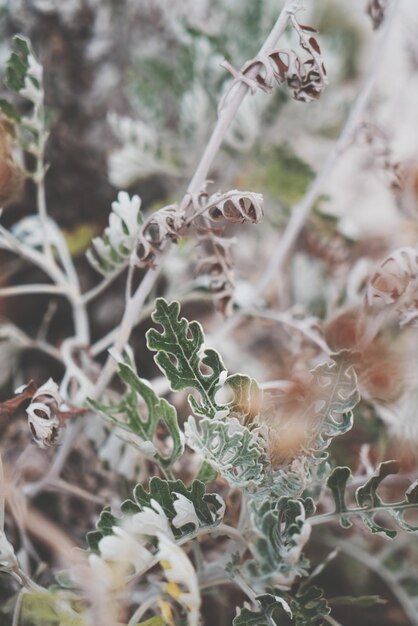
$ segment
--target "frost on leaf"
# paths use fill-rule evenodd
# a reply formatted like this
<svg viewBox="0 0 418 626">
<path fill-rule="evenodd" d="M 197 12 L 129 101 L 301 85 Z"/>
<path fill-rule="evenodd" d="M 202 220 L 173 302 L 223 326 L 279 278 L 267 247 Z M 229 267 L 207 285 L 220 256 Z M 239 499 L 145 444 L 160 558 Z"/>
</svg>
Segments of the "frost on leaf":
<svg viewBox="0 0 418 626">
<path fill-rule="evenodd" d="M 199 393 L 200 402 L 190 395 L 189 402 L 192 409 L 196 414 L 213 418 L 221 412 L 225 412 L 226 407 L 218 403 L 215 398 L 216 393 L 222 385 L 226 376 L 226 370 L 217 351 L 209 348 L 204 348 L 204 337 L 201 325 L 195 321 L 189 322 L 184 318 L 179 318 L 180 306 L 176 301 L 169 303 L 160 297 L 156 302 L 156 307 L 151 319 L 163 328 L 162 332 L 152 329 L 147 332 L 147 344 L 150 349 L 157 352 L 154 358 L 156 363 L 168 378 L 172 391 L 178 391 L 189 388 L 193 388 Z"/>
<path fill-rule="evenodd" d="M 112 211 L 109 217 L 109 226 L 106 228 L 102 237 L 97 237 L 92 240 L 90 249 L 87 253 L 87 257 L 91 265 L 100 273 L 104 275 L 108 275 L 127 263 L 134 247 L 139 228 L 143 221 L 143 217 L 140 209 L 141 205 L 141 201 L 139 197 L 135 195 L 130 198 L 126 192 L 121 191 L 118 195 L 118 199 L 112 203 Z"/>
<path fill-rule="evenodd" d="M 286 497 L 275 499 L 270 497 L 261 502 L 255 501 L 252 507 L 252 518 L 254 527 L 259 536 L 255 545 L 256 558 L 248 562 L 246 566 L 248 572 L 256 586 L 258 580 L 269 581 L 269 584 L 274 584 L 290 588 L 297 576 L 303 576 L 307 574 L 309 562 L 303 555 L 302 551 L 310 536 L 311 527 L 307 520 L 314 510 L 312 499 L 294 499 Z"/>
<path fill-rule="evenodd" d="M 109 418 L 123 430 L 139 438 L 140 442 L 137 447 L 151 458 L 155 459 L 163 468 L 169 469 L 182 454 L 184 449 L 183 436 L 179 428 L 176 409 L 166 400 L 157 396 L 148 382 L 138 376 L 132 364 L 127 361 L 118 362 L 119 376 L 128 389 L 120 402 L 114 405 L 106 406 L 94 401 L 89 401 L 93 408 L 102 413 Z M 169 445 L 161 448 L 157 443 L 157 435 L 162 427 L 168 433 Z M 136 446 L 135 439 L 129 439 L 128 443 Z M 123 420 L 117 416 L 124 416 Z M 148 444 L 147 447 L 140 444 Z"/>
<path fill-rule="evenodd" d="M 251 431 L 234 417 L 229 418 L 225 421 L 203 418 L 198 425 L 191 415 L 185 426 L 185 432 L 188 445 L 197 452 L 207 461 L 220 471 L 221 475 L 233 486 L 253 490 L 255 486 L 262 484 L 265 479 L 265 473 L 267 461 L 261 439 L 256 430 Z"/>
<path fill-rule="evenodd" d="M 384 502 L 378 494 L 377 490 L 382 482 L 386 477 L 399 471 L 399 463 L 395 461 L 388 461 L 381 464 L 373 475 L 362 486 L 357 489 L 355 496 L 357 507 L 348 506 L 347 502 L 346 487 L 351 478 L 351 471 L 346 467 L 339 467 L 335 468 L 328 480 L 327 484 L 332 494 L 335 504 L 334 514 L 339 515 L 341 525 L 346 528 L 351 526 L 350 517 L 354 515 L 360 517 L 368 529 L 373 533 L 381 533 L 392 539 L 397 535 L 397 531 L 387 527 L 376 521 L 376 516 L 384 513 L 388 514 L 401 529 L 411 532 L 418 531 L 418 527 L 406 522 L 405 517 L 408 510 L 418 509 L 418 481 L 416 481 L 408 488 L 402 501 L 393 503 Z"/>
</svg>

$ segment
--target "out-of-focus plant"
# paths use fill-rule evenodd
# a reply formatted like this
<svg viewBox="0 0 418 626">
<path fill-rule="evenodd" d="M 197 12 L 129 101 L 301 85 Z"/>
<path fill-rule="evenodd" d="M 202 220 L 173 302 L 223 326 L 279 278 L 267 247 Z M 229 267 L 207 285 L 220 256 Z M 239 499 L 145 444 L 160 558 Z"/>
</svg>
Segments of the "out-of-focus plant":
<svg viewBox="0 0 418 626">
<path fill-rule="evenodd" d="M 142 213 L 140 197 L 120 190 L 103 235 L 93 238 L 86 258 L 102 277 L 97 285 L 84 293 L 64 235 L 47 213 L 45 189 L 48 116 L 44 106 L 43 73 L 27 38 L 16 36 L 7 71 L 7 85 L 30 104 L 25 117 L 5 99 L 0 104 L 4 117 L 5 146 L 14 142 L 34 158 L 35 170 L 16 168 L 16 180 L 30 176 L 36 184 L 38 214 L 18 221 L 10 230 L 0 226 L 0 247 L 36 265 L 51 282 L 3 287 L 0 295 L 54 294 L 66 299 L 71 307 L 74 331 L 57 346 L 27 338 L 11 326 L 22 350 L 35 347 L 62 362 L 65 372 L 59 385 L 50 379 L 39 387 L 32 381 L 17 389 L 14 396 L 0 404 L 0 416 L 8 419 L 26 402 L 29 435 L 42 450 L 62 443 L 49 470 L 38 482 L 27 485 L 25 496 L 31 498 L 56 481 L 83 427 L 104 459 L 115 444 L 131 455 L 124 463 L 125 476 L 131 459 L 154 476 L 136 484 L 128 500 L 118 493 L 118 509 L 104 508 L 82 554 L 72 558 L 69 570 L 57 576 L 57 585 L 43 587 L 31 580 L 4 531 L 4 493 L 0 493 L 0 569 L 13 578 L 19 589 L 11 623 L 124 626 L 199 625 L 203 591 L 219 585 L 237 588 L 234 626 L 275 626 L 288 619 L 297 626 L 338 622 L 330 615 L 334 600 L 313 580 L 336 554 L 307 556 L 315 527 L 337 520 L 346 532 L 359 520 L 370 534 L 390 539 L 418 531 L 410 514 L 418 509 L 418 489 L 416 480 L 390 498 L 378 492 L 400 468 L 396 460 L 372 464 L 363 458 L 366 471 L 355 474 L 329 454 L 330 446 L 353 428 L 354 412 L 366 406 L 384 419 L 390 400 L 384 397 L 378 370 L 381 358 L 391 354 L 379 333 L 394 311 L 402 328 L 416 322 L 417 252 L 409 246 L 398 249 L 365 276 L 360 267 L 345 287 L 355 301 L 354 307 L 324 321 L 303 311 L 268 309 L 265 294 L 274 274 L 283 275 L 296 241 L 311 216 L 313 236 L 330 232 L 341 238 L 316 205 L 321 187 L 342 151 L 346 149 L 365 109 L 374 80 L 366 82 L 330 157 L 294 210 L 268 266 L 242 306 L 236 298 L 230 230 L 258 225 L 265 212 L 263 197 L 259 192 L 236 190 L 208 192 L 210 168 L 247 95 L 283 89 L 289 98 L 308 105 L 321 97 L 328 80 L 315 29 L 299 21 L 302 2 L 287 0 L 259 53 L 237 70 L 228 62 L 223 63 L 233 81 L 221 80 L 218 120 L 183 197 L 149 214 Z M 227 318 L 212 338 L 229 336 L 244 316 L 278 322 L 298 338 L 288 352 L 301 353 L 308 343 L 314 354 L 285 378 L 262 383 L 246 373 L 228 372 L 220 352 L 210 346 L 200 323 L 183 318 L 176 298 L 152 296 L 158 277 L 167 271 L 182 242 L 195 241 L 200 249 L 198 286 Z M 175 172 L 178 165 L 150 131 L 144 125 L 112 116 L 112 128 L 143 152 L 143 160 L 125 145 L 110 163 L 114 182 L 129 183 L 132 175 Z M 125 302 L 121 321 L 110 334 L 92 345 L 89 305 L 125 271 Z M 129 343 L 132 330 L 148 310 L 155 325 L 146 332 L 147 347 L 162 375 L 155 386 L 139 375 Z M 181 36 L 198 51 L 205 41 L 221 51 L 221 41 L 183 26 Z M 375 2 L 367 6 L 376 28 L 384 21 L 386 4 Z M 192 97 L 205 99 L 200 86 L 192 82 L 181 106 L 185 117 Z M 358 558 L 377 570 L 377 562 L 386 568 L 388 556 L 371 552 Z M 398 584 L 397 597 L 409 614 L 413 601 Z M 295 38 L 295 47 L 279 45 L 286 28 Z M 103 444 L 102 418 L 113 431 Z M 346 597 L 338 600 L 366 604 L 370 599 Z M 233 495 L 239 499 L 239 515 L 233 518 Z M 105 348 L 111 348 L 103 365 L 97 357 Z M 353 557 L 359 551 L 352 533 L 346 541 L 353 540 Z M 331 253 L 333 270 L 340 263 Z M 210 99 L 196 117 L 199 122 Z M 316 244 L 305 234 L 307 247 Z M 155 67 L 152 75 L 162 82 Z"/>
</svg>

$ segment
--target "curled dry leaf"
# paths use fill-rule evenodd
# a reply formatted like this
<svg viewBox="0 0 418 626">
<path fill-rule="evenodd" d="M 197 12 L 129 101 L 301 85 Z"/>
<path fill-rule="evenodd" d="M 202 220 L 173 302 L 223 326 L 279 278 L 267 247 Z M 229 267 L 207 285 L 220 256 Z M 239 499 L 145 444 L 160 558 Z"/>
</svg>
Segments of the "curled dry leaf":
<svg viewBox="0 0 418 626">
<path fill-rule="evenodd" d="M 50 378 L 47 382 L 32 393 L 32 398 L 30 403 L 26 410 L 28 418 L 28 425 L 36 443 L 40 448 L 45 449 L 54 445 L 57 441 L 60 429 L 64 425 L 66 418 L 75 417 L 86 412 L 82 409 L 70 409 L 64 405 L 63 400 L 59 391 L 57 384 Z M 29 385 L 19 391 L 21 395 L 34 383 L 29 383 Z"/>
<path fill-rule="evenodd" d="M 370 17 L 372 21 L 374 30 L 378 29 L 381 25 L 384 19 L 387 6 L 387 0 L 368 0 L 366 11 Z"/>
<path fill-rule="evenodd" d="M 0 417 L 11 417 L 19 408 L 26 400 L 31 400 L 37 388 L 36 384 L 31 380 L 27 385 L 17 389 L 14 397 L 5 401 L 0 403 Z"/>
<path fill-rule="evenodd" d="M 312 35 L 317 31 L 309 26 L 300 25 L 295 18 L 291 16 L 292 25 L 298 34 L 301 46 L 309 55 L 305 61 L 293 50 L 289 49 L 275 50 L 268 54 L 256 57 L 248 62 L 243 68 L 241 74 L 245 77 L 254 67 L 258 67 L 259 71 L 256 80 L 260 88 L 267 92 L 272 92 L 274 79 L 281 85 L 286 83 L 293 92 L 294 99 L 305 102 L 310 102 L 319 98 L 327 82 L 327 77 L 318 40 Z"/>
<path fill-rule="evenodd" d="M 232 190 L 225 193 L 218 192 L 209 196 L 205 191 L 189 199 L 189 207 L 193 207 L 193 214 L 187 219 L 187 224 L 194 223 L 199 230 L 199 240 L 204 254 L 198 264 L 196 273 L 206 275 L 208 279 L 208 288 L 214 295 L 216 308 L 226 316 L 231 316 L 233 308 L 233 297 L 235 286 L 231 246 L 236 241 L 232 238 L 223 237 L 223 228 L 210 228 L 210 222 L 220 224 L 249 222 L 255 224 L 259 223 L 264 215 L 263 196 L 258 193 L 244 191 Z"/>
<path fill-rule="evenodd" d="M 384 306 L 395 305 L 398 312 L 401 326 L 411 323 L 418 317 L 418 299 L 416 295 L 418 272 L 418 249 L 404 247 L 395 251 L 384 260 L 368 282 L 366 293 L 366 300 L 368 305 L 380 304 Z"/>
<path fill-rule="evenodd" d="M 223 219 L 233 223 L 242 223 L 246 221 L 256 224 L 260 222 L 264 215 L 263 198 L 262 194 L 251 192 L 243 192 L 236 190 L 232 190 L 226 193 L 215 193 L 209 197 L 206 204 L 207 210 L 207 215 L 211 221 L 218 222 Z"/>
<path fill-rule="evenodd" d="M 137 237 L 136 248 L 136 252 L 137 262 L 139 266 L 153 267 L 156 256 L 161 253 L 168 241 L 175 242 L 178 240 L 179 232 L 184 224 L 184 220 L 183 213 L 179 211 L 178 206 L 174 204 L 163 208 L 150 216 L 141 227 Z"/>
<path fill-rule="evenodd" d="M 32 400 L 26 411 L 28 418 L 29 427 L 36 443 L 42 448 L 48 448 L 56 442 L 61 424 L 58 416 L 59 408 L 63 401 L 59 393 L 57 384 L 50 378 L 46 383 L 39 388 L 33 395 Z"/>
</svg>

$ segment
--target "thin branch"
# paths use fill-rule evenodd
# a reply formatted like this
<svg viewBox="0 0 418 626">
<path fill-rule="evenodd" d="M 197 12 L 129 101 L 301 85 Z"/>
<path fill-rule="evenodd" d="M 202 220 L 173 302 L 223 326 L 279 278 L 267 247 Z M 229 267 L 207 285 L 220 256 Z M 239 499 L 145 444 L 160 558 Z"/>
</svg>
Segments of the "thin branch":
<svg viewBox="0 0 418 626">
<path fill-rule="evenodd" d="M 418 615 L 416 606 L 413 599 L 399 584 L 393 572 L 385 567 L 381 559 L 371 554 L 366 550 L 362 549 L 354 544 L 354 542 L 338 541 L 338 547 L 350 557 L 356 560 L 372 571 L 385 582 L 388 588 L 395 596 L 410 620 L 412 626 L 418 626 Z"/>
<path fill-rule="evenodd" d="M 155 594 L 142 603 L 136 610 L 130 618 L 127 626 L 137 626 L 140 620 L 146 613 L 149 610 L 156 607 L 158 600 L 161 596 L 160 594 Z"/>
<path fill-rule="evenodd" d="M 240 81 L 233 83 L 222 108 L 219 115 L 217 123 L 188 187 L 186 195 L 182 202 L 181 209 L 187 205 L 189 194 L 199 194 L 204 187 L 212 163 L 243 101 L 250 91 L 249 85 L 246 82 Z M 295 0 L 287 0 L 272 30 L 258 53 L 260 57 L 275 49 L 278 41 L 283 34 L 288 24 L 290 16 L 298 8 Z M 260 68 L 256 65 L 247 75 L 247 79 L 255 79 Z"/>
<path fill-rule="evenodd" d="M 0 452 L 0 533 L 4 532 L 5 508 L 5 497 L 6 491 L 4 473 L 2 460 Z"/>
<path fill-rule="evenodd" d="M 241 81 L 232 84 L 231 92 L 224 103 L 211 137 L 187 189 L 179 209 L 181 211 L 188 205 L 190 194 L 195 194 L 201 191 L 206 181 L 210 167 L 242 102 L 250 90 L 247 84 Z M 154 285 L 160 271 L 161 263 L 160 258 L 160 267 L 148 269 L 136 291 L 128 301 L 112 347 L 117 351 L 122 351 L 129 340 L 130 335 L 148 296 Z M 55 459 L 48 476 L 30 489 L 31 495 L 38 493 L 41 487 L 54 477 L 58 476 L 71 450 L 72 444 L 82 426 L 78 423 L 72 430 L 68 429 L 59 453 Z M 278 40 L 284 32 L 288 23 L 290 14 L 299 8 L 299 3 L 294 0 L 287 0 L 273 28 L 258 54 L 262 55 L 275 48 Z M 116 369 L 116 364 L 113 358 L 109 355 L 95 386 L 92 396 L 95 400 L 100 397 L 109 383 Z M 249 78 L 255 78 L 259 69 L 256 65 L 248 75 Z M 81 311 L 75 307 L 74 314 L 78 313 L 77 318 L 78 323 L 82 326 Z M 78 305 L 86 303 L 79 300 Z"/>
<path fill-rule="evenodd" d="M 117 336 L 113 345 L 114 350 L 119 352 L 123 350 L 128 341 L 133 327 L 138 316 L 138 313 L 142 308 L 147 298 L 159 275 L 159 268 L 153 268 L 148 270 L 134 294 L 128 301 L 126 305 L 123 317 L 118 329 Z M 115 360 L 109 355 L 104 367 L 95 386 L 94 397 L 96 400 L 101 395 L 106 388 L 112 377 L 116 368 Z"/>
<path fill-rule="evenodd" d="M 298 320 L 294 320 L 288 314 L 274 311 L 253 309 L 245 313 L 247 315 L 253 317 L 258 317 L 278 322 L 282 324 L 290 327 L 300 332 L 313 343 L 317 345 L 322 351 L 329 355 L 332 351 L 324 339 L 323 340 L 319 334 L 318 335 L 313 332 L 303 324 L 303 318 L 298 324 Z"/>
<path fill-rule="evenodd" d="M 308 519 L 307 522 L 313 526 L 337 520 L 343 517 L 361 516 L 363 514 L 384 512 L 386 510 L 392 510 L 395 508 L 400 508 L 403 510 L 414 509 L 418 508 L 416 503 L 405 504 L 397 503 L 387 504 L 383 504 L 377 507 L 365 507 L 367 508 L 359 507 L 341 512 L 325 513 Z"/>
<path fill-rule="evenodd" d="M 82 294 L 81 298 L 84 304 L 88 304 L 90 302 L 98 296 L 110 286 L 113 282 L 127 267 L 127 263 L 117 268 L 114 272 L 105 277 L 102 281 L 88 291 Z"/>
<path fill-rule="evenodd" d="M 280 272 L 296 242 L 313 206 L 337 161 L 346 148 L 367 107 L 385 57 L 385 49 L 395 13 L 397 2 L 394 0 L 384 28 L 376 45 L 368 73 L 365 78 L 362 86 L 345 124 L 340 136 L 304 197 L 293 209 L 291 217 L 277 247 L 259 281 L 256 288 L 257 295 L 262 294 Z"/>
<path fill-rule="evenodd" d="M 50 294 L 66 295 L 66 290 L 63 286 L 59 285 L 39 284 L 30 284 L 26 285 L 22 285 L 7 287 L 0 288 L 0 297 L 11 297 L 23 295 L 38 294 Z"/>
</svg>

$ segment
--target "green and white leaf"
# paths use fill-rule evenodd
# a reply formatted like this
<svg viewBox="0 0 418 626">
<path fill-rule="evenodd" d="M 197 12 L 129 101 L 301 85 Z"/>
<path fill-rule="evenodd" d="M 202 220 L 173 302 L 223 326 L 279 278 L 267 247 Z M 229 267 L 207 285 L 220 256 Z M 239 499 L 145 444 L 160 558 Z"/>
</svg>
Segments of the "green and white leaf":
<svg viewBox="0 0 418 626">
<path fill-rule="evenodd" d="M 276 595 L 269 593 L 259 595 L 256 599 L 259 606 L 259 610 L 253 611 L 246 608 L 239 609 L 237 615 L 233 621 L 233 626 L 279 626 L 279 621 L 273 618 L 278 609 L 282 609 L 291 619 L 292 615 L 291 608 L 281 595 Z"/>
<path fill-rule="evenodd" d="M 34 54 L 29 39 L 21 35 L 15 35 L 12 41 L 12 51 L 6 65 L 6 86 L 11 90 L 30 101 L 33 106 L 31 112 L 23 118 L 11 103 L 4 99 L 0 99 L 0 109 L 5 116 L 15 124 L 18 139 L 24 149 L 39 157 L 42 151 L 40 143 L 46 141 L 47 133 L 45 129 L 46 123 L 46 113 L 44 107 L 43 69 Z"/>
<path fill-rule="evenodd" d="M 319 397 L 313 406 L 307 410 L 313 411 L 313 425 L 307 445 L 307 452 L 317 457 L 323 453 L 330 444 L 333 438 L 346 432 L 351 429 L 353 422 L 353 416 L 352 411 L 360 399 L 357 383 L 357 377 L 352 362 L 352 354 L 348 351 L 341 351 L 340 353 L 332 355 L 332 361 L 321 364 L 312 370 L 313 379 L 319 392 Z"/>
<path fill-rule="evenodd" d="M 97 523 L 97 530 L 87 535 L 87 539 L 91 550 L 97 552 L 100 540 L 105 536 L 114 534 L 114 526 L 135 527 L 137 533 L 150 534 L 150 524 L 160 532 L 164 531 L 169 536 L 177 540 L 193 536 L 199 528 L 216 527 L 222 521 L 225 509 L 224 500 L 217 494 L 206 493 L 204 484 L 199 481 L 193 481 L 190 486 L 185 486 L 181 480 L 167 481 L 154 476 L 150 481 L 148 493 L 140 483 L 134 488 L 133 499 L 124 501 L 121 506 L 122 518 L 118 519 L 107 509 L 103 510 Z"/>
<path fill-rule="evenodd" d="M 91 265 L 100 273 L 105 276 L 113 273 L 126 266 L 133 251 L 140 226 L 144 220 L 141 210 L 141 199 L 136 195 L 130 197 L 126 191 L 120 191 L 117 201 L 112 202 L 112 210 L 109 217 L 109 225 L 105 230 L 103 236 L 93 238 L 90 249 L 86 253 L 87 258 Z"/>
<path fill-rule="evenodd" d="M 233 393 L 233 397 L 229 405 L 231 415 L 239 418 L 242 423 L 246 424 L 255 420 L 259 415 L 262 406 L 263 392 L 260 388 L 256 380 L 245 375 L 241 374 L 235 374 L 230 376 L 226 379 L 226 383 L 231 389 Z"/>
<path fill-rule="evenodd" d="M 162 326 L 162 333 L 152 328 L 147 333 L 147 344 L 150 349 L 157 352 L 154 358 L 157 364 L 166 376 L 173 391 L 179 391 L 190 388 L 195 389 L 200 397 L 200 401 L 189 394 L 189 402 L 193 412 L 197 415 L 211 418 L 225 416 L 230 412 L 226 406 L 217 402 L 215 398 L 217 392 L 225 382 L 226 376 L 226 370 L 217 351 L 204 347 L 204 336 L 202 326 L 196 321 L 189 322 L 184 318 L 179 317 L 180 313 L 180 304 L 175 301 L 168 303 L 164 298 L 157 298 L 156 307 L 152 315 L 153 321 Z"/>
<path fill-rule="evenodd" d="M 256 588 L 261 583 L 290 587 L 297 576 L 307 576 L 309 561 L 303 556 L 302 551 L 310 536 L 311 526 L 307 521 L 314 511 L 313 501 L 309 498 L 305 500 L 283 497 L 279 499 L 267 498 L 262 503 L 254 501 L 252 507 L 252 521 L 255 530 L 259 535 L 255 545 L 255 558 L 247 563 L 246 568 Z"/>
<path fill-rule="evenodd" d="M 150 458 L 155 460 L 165 469 L 170 469 L 177 459 L 182 455 L 184 450 L 183 435 L 179 428 L 176 409 L 164 399 L 157 396 L 148 382 L 138 376 L 131 362 L 119 360 L 118 364 L 119 376 L 126 385 L 127 391 L 118 405 L 106 406 L 94 401 L 89 401 L 90 405 L 96 410 L 101 412 L 123 430 L 136 436 L 145 445 L 137 444 L 130 438 L 127 443 L 135 445 Z M 163 425 L 169 434 L 171 441 L 171 451 L 163 453 L 157 449 L 156 438 L 156 433 L 159 423 Z M 116 418 L 117 414 L 125 416 L 126 421 Z"/>
<path fill-rule="evenodd" d="M 241 424 L 236 417 L 229 418 L 226 422 L 221 420 L 206 418 L 201 419 L 198 426 L 193 416 L 190 416 L 184 427 L 187 442 L 190 447 L 201 455 L 204 459 L 215 467 L 228 482 L 232 486 L 254 491 L 257 485 L 261 485 L 265 479 L 265 474 L 267 463 L 264 447 L 256 429 L 252 430 Z"/>
<path fill-rule="evenodd" d="M 273 589 L 270 593 L 262 594 L 256 598 L 260 608 L 258 611 L 252 611 L 246 608 L 240 610 L 233 622 L 233 626 L 279 626 L 282 624 L 283 612 L 288 615 L 295 626 L 318 626 L 323 623 L 322 618 L 330 613 L 330 610 L 325 599 L 323 597 L 323 591 L 316 587 L 311 587 L 305 592 L 292 595 L 279 589 Z"/>
<path fill-rule="evenodd" d="M 357 507 L 348 506 L 346 493 L 347 485 L 352 478 L 351 471 L 346 467 L 338 467 L 334 469 L 327 482 L 335 503 L 335 512 L 320 517 L 338 516 L 342 526 L 348 529 L 351 525 L 350 517 L 355 516 L 360 517 L 369 530 L 373 533 L 381 533 L 393 539 L 397 534 L 396 530 L 387 527 L 376 521 L 376 516 L 384 513 L 388 514 L 401 529 L 410 532 L 418 531 L 418 526 L 413 525 L 405 520 L 405 516 L 408 510 L 418 509 L 418 480 L 411 484 L 405 493 L 405 499 L 399 502 L 391 503 L 384 502 L 378 494 L 377 489 L 386 477 L 399 471 L 399 463 L 395 461 L 388 461 L 379 465 L 375 473 L 362 486 L 357 489 L 355 496 Z"/>
</svg>

